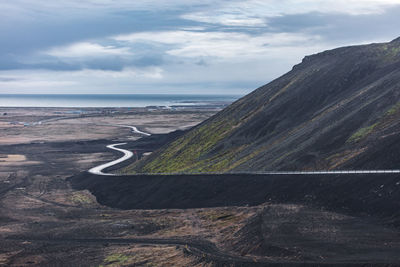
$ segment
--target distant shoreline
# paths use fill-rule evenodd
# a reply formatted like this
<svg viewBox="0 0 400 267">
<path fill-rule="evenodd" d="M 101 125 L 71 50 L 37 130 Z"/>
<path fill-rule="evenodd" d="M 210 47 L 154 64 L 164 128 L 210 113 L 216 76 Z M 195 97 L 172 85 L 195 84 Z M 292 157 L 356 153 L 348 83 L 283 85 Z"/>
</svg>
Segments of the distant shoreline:
<svg viewBox="0 0 400 267">
<path fill-rule="evenodd" d="M 211 107 L 228 105 L 241 97 L 241 95 L 182 95 L 173 94 L 169 95 L 163 94 L 101 94 L 94 95 L 82 94 L 69 94 L 71 95 L 60 94 L 0 94 L 0 107 L 22 107 L 26 108 L 31 107 L 44 108 L 48 107 L 59 108 L 150 108 L 152 107 L 157 108 L 164 107 L 169 108 L 200 107 Z"/>
</svg>

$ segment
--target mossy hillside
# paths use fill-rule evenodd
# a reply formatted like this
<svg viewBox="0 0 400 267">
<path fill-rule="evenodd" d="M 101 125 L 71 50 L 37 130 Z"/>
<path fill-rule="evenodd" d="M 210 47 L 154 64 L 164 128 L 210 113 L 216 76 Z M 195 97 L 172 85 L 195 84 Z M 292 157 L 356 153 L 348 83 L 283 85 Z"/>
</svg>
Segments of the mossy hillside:
<svg viewBox="0 0 400 267">
<path fill-rule="evenodd" d="M 229 171 L 232 167 L 233 163 L 237 160 L 239 153 L 247 147 L 243 145 L 238 147 L 233 147 L 218 154 L 210 158 L 206 158 L 199 161 L 190 168 L 194 172 L 224 172 Z"/>
<path fill-rule="evenodd" d="M 380 165 L 390 168 L 387 163 L 396 166 L 396 149 L 389 160 L 379 151 L 394 149 L 400 128 L 400 107 L 399 103 L 400 61 L 400 40 L 390 43 L 338 48 L 308 57 L 286 74 L 237 101 L 205 122 L 131 167 L 135 172 L 215 172 L 275 169 L 279 170 L 307 168 L 311 169 L 318 168 L 328 169 L 345 167 L 352 168 L 346 164 L 353 164 L 360 168 L 367 167 L 380 168 Z"/>
<path fill-rule="evenodd" d="M 383 114 L 377 122 L 373 124 L 359 129 L 353 134 L 350 137 L 347 141 L 347 143 L 356 143 L 364 139 L 368 136 L 374 132 L 377 132 L 378 130 L 382 130 L 390 126 L 392 120 L 397 118 L 396 115 L 400 110 L 400 101 L 392 106 L 385 112 Z"/>
<path fill-rule="evenodd" d="M 395 59 L 396 57 L 400 55 L 400 47 L 396 45 L 397 46 L 395 46 L 391 44 L 387 44 L 382 46 L 382 50 L 384 53 L 384 57 L 382 58 L 386 61 L 391 61 L 391 59 Z"/>
<path fill-rule="evenodd" d="M 298 79 L 294 79 L 283 86 L 275 89 L 271 91 L 272 97 L 258 96 L 256 101 L 250 104 L 242 99 L 233 105 L 223 111 L 213 118 L 210 123 L 206 123 L 191 132 L 160 151 L 157 156 L 145 161 L 144 167 L 141 167 L 141 162 L 132 165 L 124 171 L 128 173 L 143 172 L 159 173 L 163 172 L 167 173 L 178 172 L 224 172 L 229 171 L 245 163 L 258 155 L 263 150 L 252 151 L 247 149 L 250 144 L 241 144 L 233 145 L 232 143 L 227 146 L 222 148 L 220 152 L 216 153 L 210 153 L 219 145 L 220 141 L 257 115 L 267 104 L 284 92 L 295 83 Z M 243 113 L 246 110 L 254 108 L 257 107 L 251 114 Z M 266 102 L 262 99 L 268 98 Z"/>
<path fill-rule="evenodd" d="M 260 88 L 245 98 L 242 98 L 207 121 L 167 147 L 162 148 L 151 156 L 133 164 L 123 170 L 127 174 L 148 172 L 153 173 L 196 172 L 224 172 L 229 171 L 245 163 L 259 154 L 262 150 L 255 151 L 251 149 L 246 135 L 236 138 L 236 141 L 223 144 L 222 140 L 256 117 L 261 111 L 275 99 L 287 91 L 289 87 L 293 87 L 300 77 L 291 77 L 264 93 Z M 205 141 L 201 135 L 206 132 L 211 138 Z M 245 101 L 253 96 L 253 101 Z"/>
<path fill-rule="evenodd" d="M 198 170 L 203 161 L 202 157 L 206 155 L 217 143 L 228 135 L 236 125 L 233 121 L 225 121 L 224 120 L 202 125 L 183 137 L 171 143 L 170 145 L 163 149 L 157 157 L 143 168 L 143 172 L 150 172 L 154 173 L 159 172 L 178 172 L 190 170 L 196 171 L 196 165 Z"/>
<path fill-rule="evenodd" d="M 218 154 L 211 158 L 207 158 L 200 161 L 193 165 L 190 169 L 184 171 L 201 172 L 228 172 L 243 164 L 244 164 L 254 158 L 264 150 L 260 149 L 256 151 L 248 151 L 249 145 L 240 145 L 242 146 L 234 147 L 230 148 L 219 154 Z"/>
</svg>

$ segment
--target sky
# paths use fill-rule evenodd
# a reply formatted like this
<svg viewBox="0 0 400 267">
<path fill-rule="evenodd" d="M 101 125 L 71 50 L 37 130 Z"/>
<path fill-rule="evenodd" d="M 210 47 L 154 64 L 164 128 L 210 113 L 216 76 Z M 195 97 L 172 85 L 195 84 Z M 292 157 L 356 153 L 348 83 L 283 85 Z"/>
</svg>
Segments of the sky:
<svg viewBox="0 0 400 267">
<path fill-rule="evenodd" d="M 205 94 L 246 94 L 287 72 L 305 56 L 341 46 L 390 41 L 400 36 L 400 0 L 213 0 L 196 1 L 192 0 L 72 0 L 64 1 L 34 0 L 0 0 L 0 94 Z"/>
</svg>

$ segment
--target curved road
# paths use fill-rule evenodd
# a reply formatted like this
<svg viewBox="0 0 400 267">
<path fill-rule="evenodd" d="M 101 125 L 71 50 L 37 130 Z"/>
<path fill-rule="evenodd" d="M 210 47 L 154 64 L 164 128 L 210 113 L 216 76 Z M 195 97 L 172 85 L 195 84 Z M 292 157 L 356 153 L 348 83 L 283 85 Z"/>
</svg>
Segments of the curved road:
<svg viewBox="0 0 400 267">
<path fill-rule="evenodd" d="M 118 174 L 107 173 L 104 173 L 103 170 L 109 167 L 113 166 L 131 158 L 134 154 L 130 151 L 125 149 L 117 148 L 115 147 L 117 146 L 126 145 L 126 143 L 119 143 L 115 144 L 112 144 L 107 146 L 107 148 L 115 150 L 124 153 L 124 156 L 116 160 L 100 165 L 90 169 L 88 172 L 97 175 L 110 176 L 114 176 Z M 138 130 L 137 127 L 133 126 L 123 125 L 111 125 L 113 126 L 120 127 L 124 127 L 132 129 L 133 132 L 147 136 L 149 136 L 152 134 Z"/>
<path fill-rule="evenodd" d="M 98 125 L 105 126 L 120 127 L 125 128 L 129 128 L 133 131 L 132 132 L 146 136 L 150 136 L 151 134 L 146 132 L 140 131 L 137 127 L 128 125 L 110 124 L 112 125 L 108 124 L 96 124 Z"/>
<path fill-rule="evenodd" d="M 124 156 L 116 160 L 100 165 L 90 169 L 88 172 L 94 174 L 99 175 L 114 176 L 117 174 L 108 173 L 104 173 L 103 170 L 109 167 L 113 166 L 122 162 L 132 157 L 133 155 L 134 154 L 130 151 L 125 149 L 117 148 L 115 147 L 117 146 L 124 145 L 127 143 L 120 143 L 116 144 L 108 145 L 107 148 L 111 149 L 124 153 Z"/>
<path fill-rule="evenodd" d="M 152 134 L 144 132 L 137 129 L 138 128 L 134 126 L 124 125 L 113 125 L 116 126 L 128 128 L 131 128 L 133 132 L 147 136 L 149 136 Z"/>
</svg>

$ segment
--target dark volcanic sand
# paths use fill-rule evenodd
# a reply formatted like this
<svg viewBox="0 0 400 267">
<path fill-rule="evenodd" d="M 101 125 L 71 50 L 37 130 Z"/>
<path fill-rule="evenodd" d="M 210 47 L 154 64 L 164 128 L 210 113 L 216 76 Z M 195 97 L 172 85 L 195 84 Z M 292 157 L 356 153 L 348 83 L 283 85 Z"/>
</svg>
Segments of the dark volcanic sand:
<svg viewBox="0 0 400 267">
<path fill-rule="evenodd" d="M 400 242 L 398 225 L 399 189 L 397 175 L 347 176 L 248 176 L 230 175 L 148 176 L 102 177 L 90 175 L 84 171 L 98 164 L 115 159 L 119 154 L 105 148 L 108 144 L 127 141 L 125 148 L 135 149 L 139 152 L 152 151 L 182 133 L 132 140 L 130 131 L 120 130 L 124 133 L 113 137 L 114 130 L 107 133 L 110 138 L 94 140 L 82 140 L 0 145 L 0 155 L 26 155 L 26 161 L 0 166 L 0 266 L 141 266 L 145 265 L 168 266 L 346 266 L 395 266 L 400 264 Z"/>
</svg>

